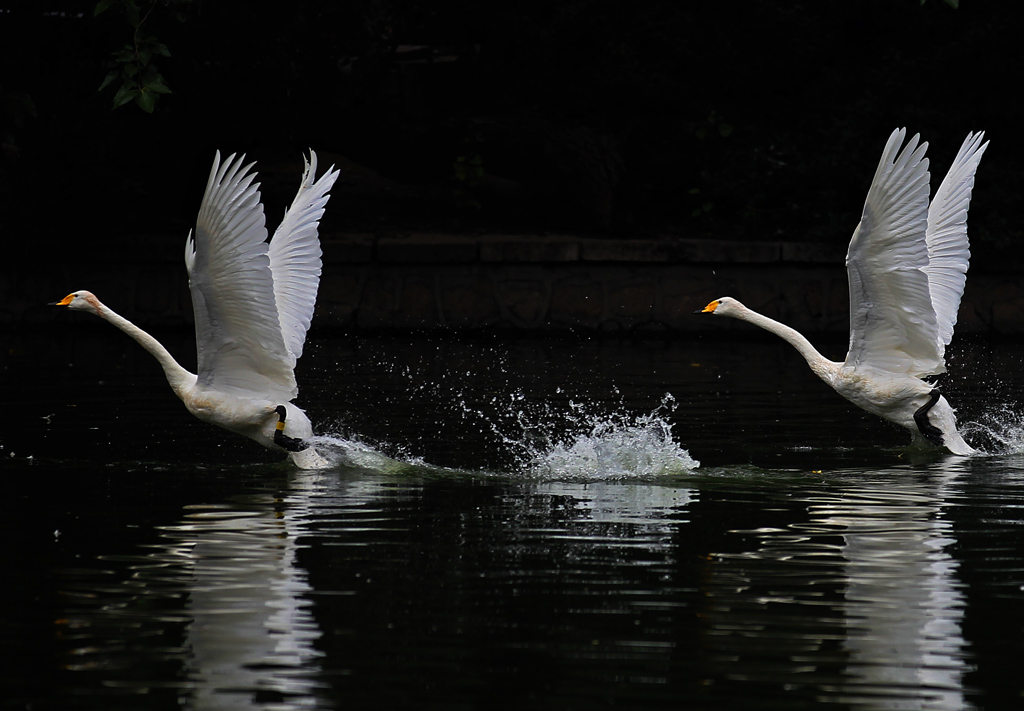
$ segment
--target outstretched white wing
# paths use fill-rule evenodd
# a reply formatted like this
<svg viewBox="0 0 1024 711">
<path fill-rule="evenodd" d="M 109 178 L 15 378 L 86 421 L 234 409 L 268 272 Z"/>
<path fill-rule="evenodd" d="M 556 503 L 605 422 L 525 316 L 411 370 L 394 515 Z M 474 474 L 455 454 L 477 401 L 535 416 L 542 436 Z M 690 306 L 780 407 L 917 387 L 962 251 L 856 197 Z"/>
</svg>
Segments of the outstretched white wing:
<svg viewBox="0 0 1024 711">
<path fill-rule="evenodd" d="M 196 325 L 199 382 L 201 386 L 288 402 L 298 394 L 293 372 L 294 360 L 285 347 L 276 306 L 263 209 L 251 164 L 243 166 L 244 156 L 231 156 L 222 164 L 217 152 L 198 216 L 196 229 L 186 244 L 186 259 Z"/>
<path fill-rule="evenodd" d="M 329 197 L 327 193 L 340 173 L 332 168 L 314 183 L 317 164 L 316 154 L 311 149 L 310 157 L 305 166 L 299 190 L 272 239 L 269 248 L 270 269 L 273 277 L 273 286 L 284 343 L 294 363 L 301 356 L 305 337 L 313 315 L 321 270 L 321 249 L 318 237 L 318 221 L 322 216 Z"/>
<path fill-rule="evenodd" d="M 861 220 L 850 243 L 847 258 L 851 311 L 850 349 L 845 364 L 853 367 L 918 376 L 940 373 L 945 369 L 938 347 L 937 330 L 925 268 L 928 264 L 928 252 L 924 238 L 927 225 L 929 172 L 925 154 L 927 143 L 919 144 L 919 137 L 914 135 L 900 153 L 906 133 L 904 128 L 891 133 L 866 198 Z"/>
<path fill-rule="evenodd" d="M 944 348 L 951 340 L 966 279 L 970 256 L 967 228 L 967 217 L 974 181 L 974 176 L 988 142 L 982 143 L 984 132 L 968 134 L 946 176 L 937 191 L 928 211 L 926 239 L 929 263 L 924 269 L 928 277 L 931 299 L 938 329 L 940 359 L 944 358 Z"/>
</svg>

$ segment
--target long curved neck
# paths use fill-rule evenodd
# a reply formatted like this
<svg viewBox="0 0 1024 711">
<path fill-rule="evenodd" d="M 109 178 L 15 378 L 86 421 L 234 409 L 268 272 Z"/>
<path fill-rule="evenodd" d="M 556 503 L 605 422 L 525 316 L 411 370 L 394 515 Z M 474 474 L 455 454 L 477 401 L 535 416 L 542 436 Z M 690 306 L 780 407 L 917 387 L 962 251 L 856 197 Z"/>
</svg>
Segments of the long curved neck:
<svg viewBox="0 0 1024 711">
<path fill-rule="evenodd" d="M 795 329 L 743 306 L 736 314 L 735 317 L 749 322 L 780 337 L 791 345 L 803 356 L 814 373 L 827 382 L 831 382 L 832 377 L 840 364 L 833 362 L 821 355 L 807 339 Z"/>
<path fill-rule="evenodd" d="M 196 376 L 178 364 L 171 354 L 153 337 L 97 300 L 92 304 L 96 310 L 96 314 L 127 334 L 154 356 L 163 369 L 170 386 L 179 397 L 183 398 L 188 389 L 196 382 Z"/>
</svg>

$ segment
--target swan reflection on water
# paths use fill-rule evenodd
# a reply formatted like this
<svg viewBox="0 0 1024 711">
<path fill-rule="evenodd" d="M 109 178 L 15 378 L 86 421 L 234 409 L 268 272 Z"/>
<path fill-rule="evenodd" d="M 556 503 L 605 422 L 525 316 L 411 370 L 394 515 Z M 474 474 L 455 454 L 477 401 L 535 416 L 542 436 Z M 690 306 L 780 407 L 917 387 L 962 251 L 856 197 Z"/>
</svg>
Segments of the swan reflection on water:
<svg viewBox="0 0 1024 711">
<path fill-rule="evenodd" d="M 884 518 L 878 517 L 878 488 L 850 491 L 841 501 L 823 501 L 811 507 L 811 513 L 823 529 L 843 526 L 846 588 L 846 632 L 844 646 L 849 656 L 847 671 L 850 700 L 865 707 L 965 709 L 964 680 L 968 667 L 962 630 L 965 602 L 961 584 L 956 579 L 957 565 L 947 550 L 955 544 L 951 523 L 942 516 L 949 487 L 963 472 L 954 460 L 945 470 L 933 471 L 925 482 L 911 477 L 887 486 Z M 872 692 L 874 688 L 899 689 L 905 698 L 880 703 Z"/>
<path fill-rule="evenodd" d="M 965 473 L 965 459 L 949 458 L 921 472 L 908 470 L 895 477 L 892 470 L 831 472 L 806 497 L 807 519 L 779 528 L 734 531 L 755 536 L 758 543 L 748 551 L 714 556 L 716 573 L 709 625 L 721 628 L 709 638 L 723 657 L 757 639 L 764 649 L 783 647 L 790 661 L 787 680 L 794 684 L 818 685 L 817 697 L 866 709 L 968 709 L 963 682 L 969 667 L 962 627 L 965 603 L 956 565 L 948 550 L 955 542 L 951 525 L 944 515 L 950 485 Z M 746 660 L 725 674 L 738 679 L 771 678 L 772 670 Z M 829 667 L 839 672 L 830 679 Z"/>
<path fill-rule="evenodd" d="M 169 544 L 159 556 L 172 558 L 191 568 L 192 579 L 187 592 L 190 621 L 186 630 L 188 677 L 193 685 L 191 707 L 199 709 L 236 708 L 253 695 L 271 693 L 290 700 L 287 708 L 302 708 L 316 699 L 318 660 L 322 655 L 314 646 L 321 633 L 311 612 L 310 592 L 306 572 L 296 564 L 297 550 L 306 531 L 302 513 L 304 484 L 313 477 L 308 471 L 293 474 L 294 491 L 281 501 L 268 496 L 246 498 L 243 505 L 193 505 L 178 524 L 163 529 Z"/>
<path fill-rule="evenodd" d="M 488 534 L 488 546 L 501 548 L 504 570 L 480 570 L 492 583 L 468 580 L 449 592 L 466 605 L 496 605 L 492 610 L 461 610 L 459 619 L 495 613 L 505 606 L 497 580 L 504 579 L 522 595 L 539 582 L 562 585 L 554 595 L 576 600 L 555 639 L 516 643 L 540 650 L 558 646 L 568 658 L 590 659 L 589 641 L 574 640 L 573 617 L 619 610 L 619 616 L 657 611 L 659 623 L 645 622 L 641 633 L 612 627 L 599 648 L 605 659 L 662 670 L 659 683 L 671 686 L 673 666 L 694 647 L 705 651 L 692 661 L 700 674 L 719 683 L 760 683 L 785 679 L 815 689 L 814 696 L 859 708 L 965 708 L 966 647 L 961 633 L 964 601 L 948 549 L 954 539 L 943 509 L 948 487 L 964 472 L 953 460 L 895 480 L 890 472 L 837 472 L 811 487 L 803 504 L 807 517 L 780 528 L 732 529 L 729 535 L 752 537 L 750 546 L 738 552 L 707 551 L 704 576 L 696 591 L 677 584 L 677 569 L 693 554 L 678 545 L 698 534 L 690 510 L 707 495 L 683 482 L 523 481 L 498 503 L 505 530 Z M 424 516 L 421 485 L 374 476 L 347 478 L 334 473 L 293 472 L 284 495 L 247 497 L 226 505 L 190 505 L 179 523 L 161 529 L 167 542 L 155 556 L 189 568 L 186 643 L 191 709 L 230 708 L 253 697 L 278 699 L 279 708 L 305 708 L 345 691 L 326 656 L 333 643 L 317 621 L 320 606 L 354 607 L 353 615 L 378 615 L 394 606 L 355 588 L 315 589 L 297 557 L 302 548 L 326 544 L 373 548 L 374 542 L 412 524 L 401 515 Z M 462 532 L 448 534 L 472 549 L 485 523 L 468 517 Z M 699 620 L 696 641 L 680 638 L 680 617 Z M 444 610 L 425 609 L 444 634 Z M 472 594 L 478 585 L 498 586 L 485 599 Z M 405 596 L 411 592 L 378 590 L 378 596 Z M 366 630 L 348 630 L 356 647 Z M 471 567 L 472 551 L 466 561 L 449 560 L 448 565 Z M 432 571 L 452 585 L 452 570 Z M 390 619 L 397 626 L 420 624 L 411 619 Z M 496 627 L 492 645 L 507 644 Z M 404 669 L 413 677 L 424 669 Z"/>
<path fill-rule="evenodd" d="M 137 532 L 135 555 L 90 548 L 69 533 L 61 539 L 106 569 L 99 583 L 82 574 L 82 565 L 61 572 L 61 587 L 82 591 L 55 614 L 75 633 L 62 693 L 94 697 L 101 708 L 114 691 L 174 693 L 183 709 L 247 708 L 255 701 L 281 709 L 401 703 L 430 691 L 437 703 L 490 698 L 501 688 L 510 705 L 581 704 L 611 697 L 623 705 L 669 706 L 694 700 L 755 709 L 784 693 L 788 709 L 805 709 L 831 703 L 850 708 L 965 708 L 973 702 L 978 633 L 965 641 L 966 590 L 961 566 L 987 552 L 965 550 L 951 517 L 972 506 L 984 475 L 1011 467 L 1011 456 L 948 458 L 923 463 L 807 470 L 810 460 L 899 459 L 894 452 L 809 450 L 789 457 L 800 469 L 696 464 L 669 431 L 632 422 L 610 430 L 586 429 L 513 473 L 435 467 L 391 458 L 358 443 L 324 439 L 322 451 L 349 463 L 316 473 L 272 466 L 183 469 L 163 474 L 158 489 L 178 498 Z M 133 471 L 118 480 L 132 488 L 125 501 L 151 502 L 155 477 Z M 114 528 L 139 524 L 140 510 L 110 511 Z"/>
</svg>

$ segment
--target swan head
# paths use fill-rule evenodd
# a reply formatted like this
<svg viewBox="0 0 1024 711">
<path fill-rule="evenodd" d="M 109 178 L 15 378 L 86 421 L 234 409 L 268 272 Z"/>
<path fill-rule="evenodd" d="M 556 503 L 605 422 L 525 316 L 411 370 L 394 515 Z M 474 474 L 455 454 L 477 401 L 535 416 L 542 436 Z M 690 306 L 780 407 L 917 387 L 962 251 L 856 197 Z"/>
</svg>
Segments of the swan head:
<svg viewBox="0 0 1024 711">
<path fill-rule="evenodd" d="M 744 306 L 738 301 L 731 297 L 722 297 L 711 302 L 705 307 L 694 312 L 700 314 L 711 314 L 723 316 L 739 317 L 742 312 L 746 310 Z"/>
<path fill-rule="evenodd" d="M 99 303 L 95 296 L 90 292 L 85 290 L 79 290 L 68 295 L 61 300 L 52 304 L 56 306 L 65 306 L 73 310 L 79 310 L 88 311 L 95 313 L 99 313 Z"/>
</svg>

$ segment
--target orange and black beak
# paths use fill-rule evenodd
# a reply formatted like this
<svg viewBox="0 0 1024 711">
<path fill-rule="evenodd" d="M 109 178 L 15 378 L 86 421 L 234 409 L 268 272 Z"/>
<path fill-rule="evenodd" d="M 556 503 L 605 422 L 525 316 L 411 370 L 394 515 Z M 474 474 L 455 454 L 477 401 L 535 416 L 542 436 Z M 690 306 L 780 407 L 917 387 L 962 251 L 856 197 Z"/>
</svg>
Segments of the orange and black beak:
<svg viewBox="0 0 1024 711">
<path fill-rule="evenodd" d="M 720 303 L 720 301 L 716 300 L 711 302 L 706 306 L 702 309 L 698 309 L 693 312 L 694 314 L 713 313 L 716 309 Z"/>
</svg>

